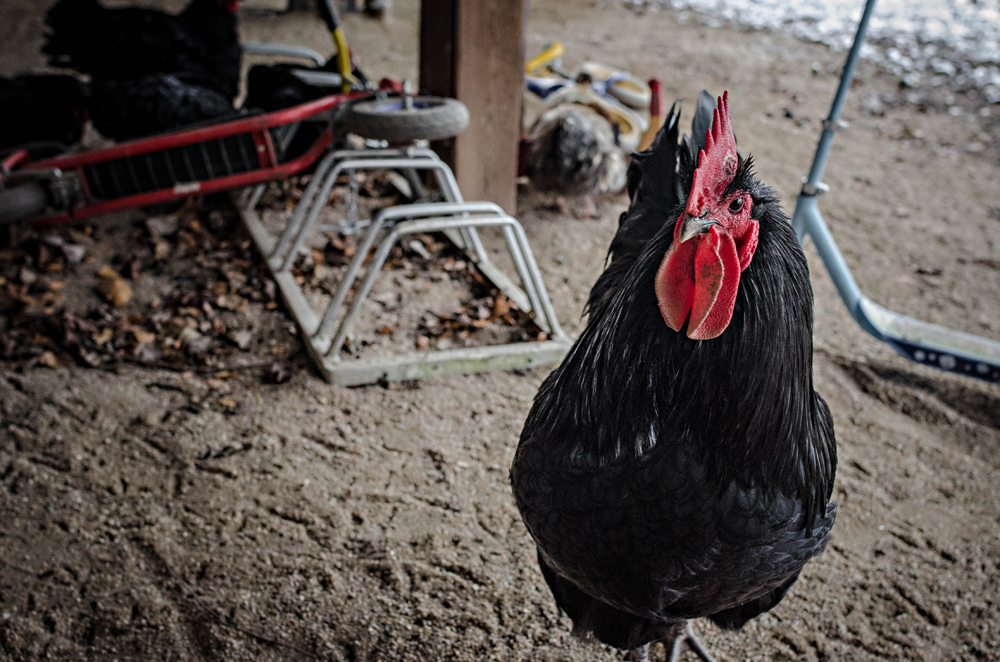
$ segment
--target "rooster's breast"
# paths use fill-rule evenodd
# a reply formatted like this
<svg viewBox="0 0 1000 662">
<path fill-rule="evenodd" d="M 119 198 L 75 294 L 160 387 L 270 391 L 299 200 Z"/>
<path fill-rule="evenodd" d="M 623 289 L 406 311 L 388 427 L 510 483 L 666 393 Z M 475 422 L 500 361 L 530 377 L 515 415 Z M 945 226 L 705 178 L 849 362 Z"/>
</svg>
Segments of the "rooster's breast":
<svg viewBox="0 0 1000 662">
<path fill-rule="evenodd" d="M 833 508 L 808 534 L 802 523 L 802 507 L 796 498 L 733 484 L 721 485 L 712 480 L 703 461 L 673 445 L 661 444 L 642 456 L 599 462 L 573 445 L 523 437 L 510 472 L 514 494 L 523 519 L 546 561 L 554 570 L 586 592 L 615 607 L 653 619 L 693 618 L 745 603 L 777 587 L 799 572 L 806 561 L 823 549 L 833 521 Z"/>
</svg>

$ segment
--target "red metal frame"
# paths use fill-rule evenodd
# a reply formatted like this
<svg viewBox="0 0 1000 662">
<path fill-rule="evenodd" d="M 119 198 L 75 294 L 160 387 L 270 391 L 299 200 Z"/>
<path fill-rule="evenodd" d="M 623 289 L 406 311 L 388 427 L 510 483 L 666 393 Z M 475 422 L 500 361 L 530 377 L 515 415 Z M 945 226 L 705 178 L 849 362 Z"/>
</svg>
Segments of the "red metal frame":
<svg viewBox="0 0 1000 662">
<path fill-rule="evenodd" d="M 261 183 L 267 181 L 288 177 L 304 170 L 317 161 L 333 141 L 332 130 L 326 129 L 310 149 L 298 158 L 280 165 L 246 173 L 197 182 L 180 182 L 172 188 L 82 206 L 70 211 L 51 216 L 38 218 L 33 223 L 40 225 L 49 225 L 92 217 L 100 214 L 163 203 L 184 198 L 196 194 L 204 194 Z"/>
<path fill-rule="evenodd" d="M 46 225 L 87 218 L 114 211 L 163 203 L 197 194 L 216 192 L 288 177 L 304 170 L 318 160 L 335 138 L 328 126 L 307 151 L 291 161 L 279 164 L 268 129 L 298 122 L 326 112 L 343 103 L 373 95 L 371 90 L 329 96 L 286 109 L 192 129 L 188 129 L 124 143 L 112 147 L 71 155 L 65 155 L 33 162 L 22 152 L 16 152 L 0 165 L 9 169 L 20 166 L 19 171 L 25 173 L 33 170 L 46 171 L 75 171 L 84 198 L 82 204 L 71 210 L 61 210 L 55 215 L 34 219 L 33 223 Z M 248 133 L 252 135 L 261 169 L 235 175 L 193 182 L 177 182 L 174 187 L 93 203 L 83 170 L 85 166 Z"/>
<path fill-rule="evenodd" d="M 344 102 L 372 95 L 368 90 L 325 97 L 290 108 L 265 114 L 257 115 L 194 129 L 188 129 L 123 143 L 115 146 L 74 155 L 61 156 L 33 163 L 32 168 L 45 168 L 73 169 L 87 165 L 217 139 L 239 134 L 265 131 L 271 128 L 297 122 L 327 111 Z"/>
<path fill-rule="evenodd" d="M 0 162 L 0 179 L 3 175 L 7 174 L 15 167 L 23 161 L 29 160 L 30 156 L 28 150 L 21 149 L 12 153 Z"/>
</svg>

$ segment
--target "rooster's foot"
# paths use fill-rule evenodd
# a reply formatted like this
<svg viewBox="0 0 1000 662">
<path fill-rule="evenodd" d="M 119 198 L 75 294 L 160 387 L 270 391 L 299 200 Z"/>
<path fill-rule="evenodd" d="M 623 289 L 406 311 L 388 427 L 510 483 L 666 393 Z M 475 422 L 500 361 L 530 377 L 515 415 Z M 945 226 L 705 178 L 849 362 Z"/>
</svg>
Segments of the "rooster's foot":
<svg viewBox="0 0 1000 662">
<path fill-rule="evenodd" d="M 687 624 L 683 633 L 676 637 L 673 641 L 668 660 L 670 662 L 679 662 L 682 653 L 687 649 L 695 653 L 699 658 L 705 662 L 715 662 L 714 658 L 707 650 L 693 632 L 689 624 Z"/>
<path fill-rule="evenodd" d="M 649 654 L 650 644 L 646 644 L 643 646 L 630 650 L 626 656 L 627 662 L 649 662 Z"/>
</svg>

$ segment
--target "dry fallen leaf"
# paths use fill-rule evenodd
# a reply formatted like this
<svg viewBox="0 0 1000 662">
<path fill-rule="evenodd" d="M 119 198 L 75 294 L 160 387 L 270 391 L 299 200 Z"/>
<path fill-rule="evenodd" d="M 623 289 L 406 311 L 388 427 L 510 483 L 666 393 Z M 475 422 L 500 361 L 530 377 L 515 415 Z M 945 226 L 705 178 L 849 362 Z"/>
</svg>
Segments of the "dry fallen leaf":
<svg viewBox="0 0 1000 662">
<path fill-rule="evenodd" d="M 217 297 L 216 304 L 219 308 L 235 311 L 241 310 L 248 302 L 237 294 L 222 294 Z"/>
<path fill-rule="evenodd" d="M 98 272 L 100 280 L 97 286 L 98 292 L 108 301 L 117 307 L 123 307 L 132 297 L 132 290 L 128 283 L 124 281 L 118 273 L 106 265 L 100 268 Z"/>
<path fill-rule="evenodd" d="M 92 334 L 92 338 L 97 345 L 102 345 L 108 342 L 113 338 L 114 334 L 114 330 L 110 328 L 105 328 L 99 332 Z"/>
<path fill-rule="evenodd" d="M 503 294 L 499 294 L 496 298 L 493 308 L 492 317 L 497 318 L 502 317 L 510 312 L 511 308 L 510 300 Z"/>
<path fill-rule="evenodd" d="M 117 307 L 122 307 L 131 299 L 132 295 L 131 287 L 122 279 L 104 279 L 98 285 L 97 289 L 103 297 Z"/>
<path fill-rule="evenodd" d="M 132 333 L 137 343 L 145 343 L 150 344 L 154 342 L 157 336 L 153 333 L 138 329 L 133 329 Z"/>
<path fill-rule="evenodd" d="M 167 241 L 157 240 L 154 245 L 154 259 L 157 261 L 164 261 L 170 256 L 172 249 L 171 245 Z"/>
<path fill-rule="evenodd" d="M 59 362 L 57 358 L 53 352 L 49 351 L 44 351 L 39 358 L 39 362 L 44 365 L 50 368 L 55 368 L 59 366 Z"/>
</svg>

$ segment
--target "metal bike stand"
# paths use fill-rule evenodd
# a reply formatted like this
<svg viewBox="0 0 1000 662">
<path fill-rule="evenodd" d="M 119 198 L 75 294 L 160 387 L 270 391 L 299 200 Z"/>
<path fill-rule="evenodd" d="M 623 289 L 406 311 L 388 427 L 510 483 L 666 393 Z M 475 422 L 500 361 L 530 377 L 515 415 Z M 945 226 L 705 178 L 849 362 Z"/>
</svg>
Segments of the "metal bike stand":
<svg viewBox="0 0 1000 662">
<path fill-rule="evenodd" d="M 994 382 L 1000 382 L 1000 342 L 919 320 L 879 306 L 862 294 L 818 209 L 817 197 L 830 188 L 821 181 L 835 132 L 843 127 L 840 116 L 852 80 L 869 19 L 877 0 L 867 0 L 852 47 L 848 55 L 829 116 L 823 123 L 823 129 L 809 174 L 798 197 L 792 222 L 800 242 L 810 236 L 845 305 L 861 328 L 877 339 L 888 344 L 905 358 L 933 367 Z"/>
<path fill-rule="evenodd" d="M 463 202 L 451 169 L 426 147 L 401 149 L 343 150 L 330 153 L 318 164 L 310 182 L 280 236 L 269 233 L 255 210 L 265 187 L 259 186 L 234 195 L 236 206 L 257 247 L 264 256 L 285 302 L 300 330 L 311 357 L 327 381 L 346 386 L 386 380 L 397 381 L 451 373 L 469 373 L 530 367 L 560 360 L 570 348 L 572 342 L 559 325 L 526 236 L 519 222 L 492 202 Z M 548 340 L 445 350 L 434 350 L 374 358 L 345 358 L 340 351 L 394 244 L 405 235 L 440 231 L 474 261 L 480 271 L 546 332 Z M 442 202 L 400 205 L 383 209 L 370 221 L 358 219 L 338 228 L 345 233 L 368 228 L 325 311 L 315 311 L 292 274 L 292 266 L 315 225 L 336 180 L 341 173 L 384 168 L 433 171 L 446 200 Z M 476 230 L 485 227 L 500 228 L 523 288 L 519 286 L 496 265 L 490 261 Z M 366 268 L 365 263 L 373 248 L 374 254 Z"/>
<path fill-rule="evenodd" d="M 283 260 L 282 268 L 289 269 L 312 231 L 337 179 L 345 173 L 351 176 L 358 170 L 399 169 L 414 171 L 425 170 L 432 171 L 446 200 L 459 202 L 463 200 L 452 171 L 431 149 L 412 147 L 404 149 L 341 150 L 332 152 L 319 163 L 286 231 L 282 236 L 272 258 Z M 450 237 L 463 249 L 472 248 L 480 262 L 489 263 L 488 258 L 474 228 L 462 228 L 461 237 Z"/>
</svg>

